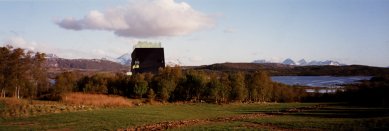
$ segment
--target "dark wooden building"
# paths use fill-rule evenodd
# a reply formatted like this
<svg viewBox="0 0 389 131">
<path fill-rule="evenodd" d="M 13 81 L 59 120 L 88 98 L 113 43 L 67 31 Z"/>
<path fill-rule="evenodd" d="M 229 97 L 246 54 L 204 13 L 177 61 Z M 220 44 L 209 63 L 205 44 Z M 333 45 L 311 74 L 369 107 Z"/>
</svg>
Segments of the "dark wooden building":
<svg viewBox="0 0 389 131">
<path fill-rule="evenodd" d="M 145 72 L 157 73 L 159 68 L 163 68 L 165 67 L 164 50 L 163 48 L 135 48 L 131 55 L 132 59 L 131 66 L 131 72 L 134 73 L 147 73 Z"/>
</svg>

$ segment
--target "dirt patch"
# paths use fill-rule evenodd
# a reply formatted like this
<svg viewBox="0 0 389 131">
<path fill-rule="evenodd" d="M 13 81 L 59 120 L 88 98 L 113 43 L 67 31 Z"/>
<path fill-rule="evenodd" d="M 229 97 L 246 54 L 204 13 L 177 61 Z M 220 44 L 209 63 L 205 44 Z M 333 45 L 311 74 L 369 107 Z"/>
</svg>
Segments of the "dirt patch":
<svg viewBox="0 0 389 131">
<path fill-rule="evenodd" d="M 122 129 L 117 129 L 120 131 L 132 131 L 151 130 L 163 130 L 167 129 L 183 127 L 188 126 L 206 124 L 220 122 L 226 122 L 237 121 L 245 119 L 252 119 L 262 117 L 271 117 L 271 115 L 269 115 L 261 113 L 256 113 L 254 114 L 246 114 L 238 115 L 227 117 L 222 117 L 210 119 L 202 119 L 186 120 L 174 121 L 162 122 L 154 124 L 145 125 L 132 128 Z"/>
<path fill-rule="evenodd" d="M 62 128 L 60 129 L 50 129 L 46 131 L 73 131 L 73 129 L 67 128 Z"/>
<path fill-rule="evenodd" d="M 242 124 L 242 127 L 246 128 L 255 129 L 261 129 L 273 131 L 321 131 L 323 130 L 317 129 L 306 128 L 292 129 L 283 128 L 273 125 L 269 124 L 255 123 L 251 123 L 250 122 Z"/>
<path fill-rule="evenodd" d="M 294 131 L 290 129 L 281 128 L 273 125 L 260 124 L 254 123 L 246 123 L 241 126 L 245 128 L 256 129 L 262 129 L 274 131 Z"/>
<path fill-rule="evenodd" d="M 5 125 L 20 126 L 29 126 L 36 125 L 39 123 L 29 122 L 11 122 L 9 123 L 3 123 L 0 125 Z"/>
<path fill-rule="evenodd" d="M 189 126 L 206 124 L 227 122 L 238 121 L 246 119 L 251 119 L 267 117 L 271 117 L 274 115 L 283 115 L 295 112 L 302 112 L 312 110 L 317 110 L 323 107 L 328 106 L 326 105 L 316 105 L 314 106 L 303 107 L 297 108 L 293 108 L 282 110 L 278 112 L 274 113 L 258 113 L 246 114 L 236 115 L 228 117 L 221 117 L 209 119 L 200 119 L 188 120 L 172 121 L 162 122 L 154 124 L 151 124 L 124 129 L 118 129 L 118 131 L 131 131 L 152 130 L 163 130 L 182 127 Z M 274 125 L 266 125 L 258 123 L 247 123 L 242 126 L 245 127 L 261 129 L 266 129 L 280 131 L 289 131 L 294 129 L 287 129 L 278 127 Z M 313 130 L 311 129 L 306 129 L 307 130 Z M 305 130 L 305 129 L 301 129 L 301 130 Z"/>
<path fill-rule="evenodd" d="M 324 107 L 329 106 L 327 105 L 322 104 L 318 105 L 310 106 L 305 107 L 295 108 L 286 109 L 286 110 L 280 112 L 290 113 L 297 112 L 301 112 L 313 110 L 317 110 Z"/>
</svg>

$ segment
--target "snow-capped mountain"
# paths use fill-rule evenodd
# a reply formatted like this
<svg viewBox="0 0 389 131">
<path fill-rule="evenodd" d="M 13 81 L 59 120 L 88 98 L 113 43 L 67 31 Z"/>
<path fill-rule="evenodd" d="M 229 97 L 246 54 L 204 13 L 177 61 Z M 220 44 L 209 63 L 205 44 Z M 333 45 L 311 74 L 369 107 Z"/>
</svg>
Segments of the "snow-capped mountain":
<svg viewBox="0 0 389 131">
<path fill-rule="evenodd" d="M 260 59 L 259 60 L 255 60 L 251 63 L 259 63 L 257 64 L 266 63 L 280 63 L 280 61 L 279 60 L 271 59 L 273 60 Z"/>
<path fill-rule="evenodd" d="M 283 64 L 288 65 L 296 65 L 296 63 L 291 59 L 289 58 L 285 60 L 281 63 Z"/>
<path fill-rule="evenodd" d="M 114 60 L 110 60 L 118 63 L 119 63 L 123 65 L 131 65 L 132 60 L 131 53 L 126 53 L 122 55 Z M 166 58 L 165 61 L 165 65 L 168 66 L 174 67 L 174 66 L 178 65 L 182 65 L 182 61 L 181 58 Z"/>
<path fill-rule="evenodd" d="M 331 60 L 327 60 L 325 61 L 312 61 L 307 64 L 310 65 L 330 65 L 337 66 L 344 65 L 336 61 Z"/>
<path fill-rule="evenodd" d="M 119 63 L 111 61 L 112 60 L 102 59 L 68 59 L 57 57 L 51 57 L 51 55 L 49 59 L 49 57 L 46 57 L 46 65 L 48 68 L 67 69 L 75 69 L 92 70 L 96 70 L 115 71 L 124 70 L 128 69 L 128 67 Z"/>
<path fill-rule="evenodd" d="M 51 54 L 46 54 L 45 57 L 46 59 L 55 58 L 59 58 L 57 55 L 53 54 L 49 53 Z"/>
<path fill-rule="evenodd" d="M 131 59 L 132 61 L 131 54 L 130 53 L 126 53 L 121 56 L 117 58 L 116 57 L 116 62 L 117 62 L 123 65 L 131 65 Z"/>
<path fill-rule="evenodd" d="M 271 61 L 267 61 L 267 60 L 262 59 L 260 60 L 255 60 L 251 63 L 273 63 Z"/>
<path fill-rule="evenodd" d="M 337 66 L 346 65 L 339 62 L 331 60 L 320 61 L 314 60 L 308 62 L 304 59 L 302 59 L 296 62 L 293 60 L 289 58 L 286 59 L 282 62 L 280 63 L 287 65 L 305 66 L 309 66 L 316 65 L 321 66 L 328 65 Z M 260 60 L 255 60 L 251 63 L 278 63 L 276 62 L 271 62 L 267 60 L 262 59 Z"/>
<path fill-rule="evenodd" d="M 308 64 L 306 60 L 304 59 L 299 60 L 296 64 L 302 66 L 307 65 Z"/>
</svg>

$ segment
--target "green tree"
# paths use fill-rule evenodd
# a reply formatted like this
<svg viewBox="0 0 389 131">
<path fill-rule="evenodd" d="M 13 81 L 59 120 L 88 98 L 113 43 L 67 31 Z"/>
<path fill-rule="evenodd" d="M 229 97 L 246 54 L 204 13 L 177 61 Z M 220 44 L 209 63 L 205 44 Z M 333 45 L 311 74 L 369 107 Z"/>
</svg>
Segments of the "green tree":
<svg viewBox="0 0 389 131">
<path fill-rule="evenodd" d="M 108 92 L 108 80 L 113 76 L 111 76 L 107 74 L 101 73 L 97 73 L 99 74 L 96 74 L 91 77 L 86 76 L 82 81 L 81 79 L 80 85 L 81 91 L 91 93 L 103 94 L 107 94 Z"/>
<path fill-rule="evenodd" d="M 9 62 L 11 51 L 10 49 L 13 47 L 8 46 L 6 47 L 0 47 L 0 81 L 1 97 L 5 97 L 6 95 L 6 88 L 8 84 L 8 82 L 7 80 L 9 76 L 7 73 L 9 72 L 7 71 L 10 65 L 9 66 Z"/>
<path fill-rule="evenodd" d="M 208 84 L 209 93 L 209 97 L 213 100 L 216 102 L 214 103 L 220 103 L 221 100 L 223 95 L 223 85 L 217 77 L 218 76 L 213 76 Z"/>
<path fill-rule="evenodd" d="M 147 97 L 149 102 L 153 102 L 156 96 L 156 95 L 153 90 L 154 89 L 150 88 L 149 89 L 147 93 Z"/>
<path fill-rule="evenodd" d="M 221 87 L 222 89 L 220 91 L 220 101 L 221 103 L 225 103 L 229 101 L 229 97 L 231 96 L 232 89 L 231 85 L 231 81 L 229 79 L 229 74 L 225 73 L 222 73 L 220 76 L 220 80 L 219 78 L 222 87 Z"/>
<path fill-rule="evenodd" d="M 76 91 L 77 79 L 77 74 L 73 72 L 63 72 L 54 79 L 56 80 L 55 87 L 55 92 L 58 94 L 66 93 L 74 91 Z"/>
<path fill-rule="evenodd" d="M 162 100 L 163 101 L 167 101 L 171 97 L 173 92 L 176 88 L 179 82 L 182 78 L 182 72 L 181 68 L 177 66 L 176 67 L 172 67 L 166 66 L 168 67 L 159 69 L 159 72 L 157 76 L 155 78 L 154 76 L 154 81 L 156 81 L 157 85 L 157 91 L 159 96 Z"/>
<path fill-rule="evenodd" d="M 238 72 L 231 75 L 230 76 L 231 85 L 232 89 L 232 93 L 231 94 L 232 100 L 236 101 L 241 102 L 245 100 L 247 96 L 247 89 L 245 85 L 245 77 L 243 73 L 242 72 Z"/>
<path fill-rule="evenodd" d="M 255 101 L 259 101 L 263 102 L 270 101 L 272 94 L 271 90 L 272 90 L 270 77 L 268 76 L 266 72 L 260 71 L 256 71 L 251 78 L 249 86 L 250 94 L 251 99 Z"/>
<path fill-rule="evenodd" d="M 8 82 L 8 87 L 9 87 L 14 91 L 13 96 L 17 98 L 21 98 L 23 90 L 26 85 L 27 80 L 26 79 L 26 73 L 28 68 L 27 67 L 29 63 L 25 63 L 28 62 L 24 59 L 25 57 L 24 49 L 18 48 L 14 49 L 13 49 L 11 54 L 10 54 L 8 66 L 6 74 L 8 75 L 6 82 L 7 80 Z"/>
<path fill-rule="evenodd" d="M 1 96 L 3 97 L 8 96 L 12 96 L 18 98 L 22 97 L 31 99 L 36 98 L 39 94 L 40 89 L 38 88 L 43 88 L 48 89 L 48 81 L 47 72 L 44 66 L 45 61 L 43 53 L 38 52 L 34 54 L 31 50 L 26 52 L 24 49 L 18 48 L 14 48 L 8 45 L 5 47 L 0 47 L 0 82 Z"/>
<path fill-rule="evenodd" d="M 145 78 L 144 74 L 137 74 L 135 75 L 134 76 L 135 80 L 135 84 L 133 90 L 134 88 L 134 92 L 137 97 L 142 98 L 142 97 L 147 91 L 149 87 L 148 88 L 148 83 L 145 79 Z"/>
<path fill-rule="evenodd" d="M 187 89 L 189 92 L 190 99 L 193 99 L 194 101 L 198 101 L 202 100 L 204 94 L 205 94 L 208 76 L 207 77 L 203 71 L 189 70 L 186 74 L 186 80 L 184 86 L 188 88 Z"/>
<path fill-rule="evenodd" d="M 34 56 L 31 63 L 32 67 L 29 69 L 31 69 L 32 83 L 34 90 L 33 88 L 33 93 L 34 97 L 39 97 L 43 95 L 49 91 L 49 84 L 47 70 L 44 64 L 45 64 L 46 58 L 45 60 L 45 55 L 46 54 L 37 52 Z"/>
</svg>

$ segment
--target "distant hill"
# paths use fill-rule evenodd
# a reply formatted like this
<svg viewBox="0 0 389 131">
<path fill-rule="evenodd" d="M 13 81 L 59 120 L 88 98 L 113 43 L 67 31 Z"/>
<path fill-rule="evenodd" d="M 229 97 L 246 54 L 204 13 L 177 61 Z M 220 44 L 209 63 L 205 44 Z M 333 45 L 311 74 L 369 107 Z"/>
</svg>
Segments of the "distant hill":
<svg viewBox="0 0 389 131">
<path fill-rule="evenodd" d="M 67 59 L 55 57 L 48 57 L 50 58 L 45 58 L 47 59 L 46 62 L 47 67 L 51 68 L 66 69 L 76 69 L 89 70 L 108 71 L 114 71 L 127 70 L 128 68 L 127 66 L 114 62 L 108 60 L 96 59 Z"/>
<path fill-rule="evenodd" d="M 354 65 L 332 66 L 328 65 L 316 66 L 300 66 L 288 65 L 276 63 L 259 63 L 261 64 L 255 63 L 217 63 L 219 64 L 206 65 L 193 68 L 198 69 L 216 71 L 224 71 L 229 72 L 240 71 L 253 72 L 258 70 L 262 70 L 266 71 L 271 75 L 275 76 L 280 75 L 295 75 L 304 76 L 302 75 L 316 76 L 320 75 L 323 76 L 327 75 L 332 76 L 373 76 L 389 74 L 389 69 L 387 68 L 375 67 L 359 65 Z"/>
</svg>

